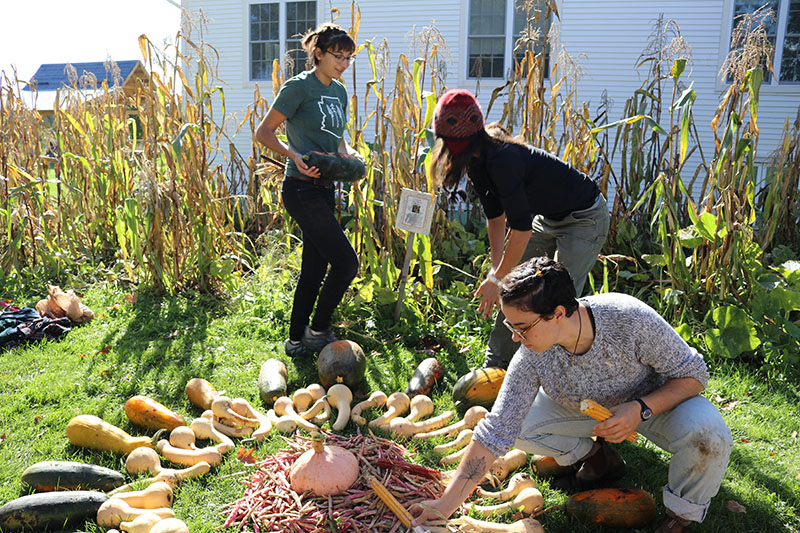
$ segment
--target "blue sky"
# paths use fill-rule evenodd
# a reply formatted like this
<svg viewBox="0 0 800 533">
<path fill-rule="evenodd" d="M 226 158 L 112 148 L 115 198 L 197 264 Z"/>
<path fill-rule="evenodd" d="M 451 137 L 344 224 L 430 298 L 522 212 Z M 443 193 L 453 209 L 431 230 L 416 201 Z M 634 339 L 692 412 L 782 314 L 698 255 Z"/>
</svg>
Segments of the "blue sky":
<svg viewBox="0 0 800 533">
<path fill-rule="evenodd" d="M 17 0 L 3 3 L 3 29 L 0 33 L 0 71 L 5 71 L 8 77 L 12 77 L 11 64 L 16 65 L 19 78 L 26 80 L 32 76 L 40 64 L 49 63 L 104 61 L 109 57 L 114 60 L 142 59 L 137 39 L 143 33 L 159 46 L 167 39 L 171 43 L 180 27 L 180 0 Z"/>
</svg>

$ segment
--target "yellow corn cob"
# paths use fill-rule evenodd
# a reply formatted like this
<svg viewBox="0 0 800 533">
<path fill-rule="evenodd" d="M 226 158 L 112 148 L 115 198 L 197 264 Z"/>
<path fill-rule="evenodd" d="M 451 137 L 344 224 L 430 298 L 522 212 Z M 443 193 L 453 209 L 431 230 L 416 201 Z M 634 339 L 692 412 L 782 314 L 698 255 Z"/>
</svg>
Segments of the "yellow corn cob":
<svg viewBox="0 0 800 533">
<path fill-rule="evenodd" d="M 613 417 L 613 413 L 603 406 L 590 399 L 583 399 L 580 404 L 580 411 L 585 414 L 601 422 Z M 637 438 L 637 433 L 633 433 L 625 439 L 631 442 L 636 442 Z"/>
<path fill-rule="evenodd" d="M 369 477 L 367 480 L 373 490 L 389 509 L 399 518 L 401 522 L 406 528 L 410 528 L 413 517 L 377 478 Z"/>
</svg>

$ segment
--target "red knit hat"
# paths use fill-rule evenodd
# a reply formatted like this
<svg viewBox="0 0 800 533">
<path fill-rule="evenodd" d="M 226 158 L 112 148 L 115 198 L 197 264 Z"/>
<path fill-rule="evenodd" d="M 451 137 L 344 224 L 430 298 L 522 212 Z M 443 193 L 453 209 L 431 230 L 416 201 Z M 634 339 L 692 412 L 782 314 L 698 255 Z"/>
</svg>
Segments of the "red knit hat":
<svg viewBox="0 0 800 533">
<path fill-rule="evenodd" d="M 483 115 L 479 104 L 475 97 L 469 91 L 462 89 L 454 89 L 448 91 L 440 97 L 435 110 L 434 123 L 434 131 L 437 136 L 443 138 L 449 149 L 457 156 L 465 150 L 471 141 L 473 136 L 483 130 L 484 126 Z"/>
</svg>

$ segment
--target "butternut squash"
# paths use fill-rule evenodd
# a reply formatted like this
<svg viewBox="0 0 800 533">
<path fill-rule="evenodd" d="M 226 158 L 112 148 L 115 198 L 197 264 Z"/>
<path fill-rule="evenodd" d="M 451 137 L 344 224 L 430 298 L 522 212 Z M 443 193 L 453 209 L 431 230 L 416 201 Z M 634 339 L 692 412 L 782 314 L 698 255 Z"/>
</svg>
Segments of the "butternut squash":
<svg viewBox="0 0 800 533">
<path fill-rule="evenodd" d="M 219 396 L 212 401 L 211 409 L 215 417 L 221 420 L 228 422 L 230 426 L 239 427 L 245 427 L 256 428 L 260 426 L 259 420 L 241 415 L 234 410 L 231 398 L 224 396 Z"/>
<path fill-rule="evenodd" d="M 418 433 L 431 431 L 440 427 L 447 423 L 455 414 L 451 411 L 446 411 L 438 416 L 417 422 L 411 422 L 404 418 L 399 417 L 392 419 L 389 423 L 389 431 L 394 435 L 401 437 L 410 437 Z"/>
<path fill-rule="evenodd" d="M 459 531 L 469 532 L 490 533 L 544 533 L 544 530 L 539 522 L 532 518 L 526 518 L 517 521 L 511 524 L 504 524 L 484 521 L 472 518 L 468 516 L 462 516 L 458 518 L 450 520 L 448 524 L 459 527 Z"/>
<path fill-rule="evenodd" d="M 187 426 L 180 426 L 175 428 L 170 432 L 169 439 L 170 444 L 178 448 L 189 449 L 196 449 L 195 444 L 196 436 L 193 430 Z"/>
<path fill-rule="evenodd" d="M 312 404 L 313 398 L 311 394 L 308 390 L 304 388 L 300 388 L 295 391 L 292 395 L 292 400 L 294 405 L 297 412 L 302 412 L 307 410 L 310 406 Z"/>
<path fill-rule="evenodd" d="M 222 461 L 222 457 L 220 452 L 216 447 L 212 446 L 200 449 L 188 450 L 174 447 L 166 440 L 161 439 L 157 444 L 157 448 L 159 452 L 164 458 L 173 463 L 188 466 L 193 466 L 201 462 L 205 462 L 213 467 L 219 465 Z"/>
<path fill-rule="evenodd" d="M 234 449 L 234 443 L 229 437 L 218 431 L 214 427 L 213 422 L 203 417 L 198 417 L 191 422 L 190 427 L 197 438 L 211 440 L 218 443 L 216 447 L 222 455 Z"/>
<path fill-rule="evenodd" d="M 123 500 L 116 498 L 110 498 L 100 506 L 97 512 L 97 522 L 99 526 L 108 528 L 113 527 L 119 527 L 121 522 L 135 520 L 138 516 L 149 513 L 156 514 L 164 519 L 175 517 L 174 513 L 171 508 L 141 509 L 133 508 Z"/>
<path fill-rule="evenodd" d="M 488 412 L 486 408 L 481 406 L 473 406 L 466 411 L 462 420 L 451 425 L 432 431 L 417 434 L 414 438 L 424 440 L 436 437 L 451 437 L 457 434 L 463 429 L 473 429 L 478 423 Z"/>
<path fill-rule="evenodd" d="M 306 388 L 315 403 L 322 399 L 324 400 L 323 409 L 324 412 L 309 420 L 316 425 L 319 426 L 331 418 L 331 409 L 328 403 L 324 398 L 326 394 L 326 389 L 321 384 L 315 383 L 310 385 Z"/>
<path fill-rule="evenodd" d="M 514 511 L 522 513 L 524 515 L 530 515 L 543 507 L 544 503 L 543 496 L 538 489 L 529 487 L 522 490 L 511 500 L 496 505 L 484 506 L 472 504 L 468 505 L 472 512 L 476 513 L 484 517 L 505 513 L 509 511 Z"/>
<path fill-rule="evenodd" d="M 175 518 L 167 518 L 157 523 L 148 533 L 190 533 L 187 525 L 179 519 Z"/>
<path fill-rule="evenodd" d="M 154 525 L 162 520 L 160 516 L 154 513 L 145 513 L 140 515 L 131 521 L 124 521 L 120 523 L 120 529 L 127 533 L 149 533 Z"/>
<path fill-rule="evenodd" d="M 168 483 L 162 481 L 158 481 L 151 484 L 142 490 L 126 492 L 116 493 L 111 497 L 122 499 L 132 507 L 142 509 L 155 509 L 164 507 L 171 507 L 174 500 L 173 490 Z"/>
<path fill-rule="evenodd" d="M 337 417 L 331 428 L 335 431 L 340 431 L 345 428 L 350 417 L 350 404 L 352 400 L 352 393 L 349 387 L 342 383 L 338 383 L 331 386 L 327 392 L 327 397 L 330 403 L 337 411 Z"/>
<path fill-rule="evenodd" d="M 374 391 L 367 400 L 362 401 L 354 406 L 351 411 L 351 420 L 358 425 L 364 425 L 368 422 L 360 415 L 366 409 L 382 407 L 386 404 L 387 398 L 386 394 L 381 391 Z"/>
<path fill-rule="evenodd" d="M 127 491 L 131 489 L 133 485 L 150 484 L 159 481 L 164 481 L 174 489 L 185 479 L 192 477 L 198 477 L 207 474 L 211 467 L 207 462 L 201 462 L 184 469 L 163 468 L 158 455 L 155 450 L 148 448 L 138 448 L 131 453 L 126 460 L 126 470 L 131 474 L 149 473 L 154 477 L 122 486 L 110 492 L 109 495 Z"/>
<path fill-rule="evenodd" d="M 152 448 L 160 437 L 162 430 L 152 437 L 133 437 L 123 430 L 93 415 L 78 415 L 70 420 L 66 428 L 68 440 L 74 445 L 104 451 L 110 451 L 122 455 L 126 455 L 138 447 L 146 446 Z"/>
<path fill-rule="evenodd" d="M 500 491 L 494 492 L 487 491 L 478 486 L 476 493 L 482 498 L 490 498 L 502 501 L 506 501 L 514 497 L 526 488 L 538 488 L 534 479 L 529 473 L 521 472 L 513 475 L 509 481 L 507 488 Z"/>
<path fill-rule="evenodd" d="M 137 395 L 127 400 L 124 406 L 124 410 L 127 417 L 135 424 L 152 430 L 165 429 L 170 431 L 176 427 L 186 425 L 186 421 L 179 415 L 162 404 L 151 398 L 141 395 Z"/>
<path fill-rule="evenodd" d="M 382 416 L 369 422 L 369 427 L 378 427 L 387 424 L 393 419 L 402 415 L 409 410 L 410 404 L 410 399 L 404 392 L 395 392 L 388 396 L 386 403 L 387 410 Z"/>
<path fill-rule="evenodd" d="M 473 429 L 463 429 L 454 440 L 434 447 L 433 451 L 437 453 L 443 453 L 452 452 L 456 450 L 461 449 L 467 446 L 471 440 L 473 435 Z"/>
<path fill-rule="evenodd" d="M 501 481 L 506 479 L 510 473 L 527 464 L 528 454 L 522 450 L 514 448 L 501 457 L 497 458 L 490 468 L 489 473 L 499 480 Z"/>
<path fill-rule="evenodd" d="M 269 434 L 272 428 L 272 423 L 266 415 L 258 411 L 244 398 L 235 398 L 231 400 L 231 408 L 239 414 L 245 417 L 259 421 L 259 426 L 253 432 L 251 436 L 259 442 L 263 441 Z"/>
<path fill-rule="evenodd" d="M 319 428 L 315 425 L 304 419 L 294 410 L 294 405 L 291 398 L 283 396 L 274 401 L 274 410 L 277 415 L 289 417 L 299 427 L 310 433 L 318 432 Z"/>
<path fill-rule="evenodd" d="M 411 398 L 409 414 L 404 418 L 409 421 L 413 422 L 430 415 L 434 413 L 434 404 L 430 397 L 423 394 L 419 394 Z"/>
</svg>

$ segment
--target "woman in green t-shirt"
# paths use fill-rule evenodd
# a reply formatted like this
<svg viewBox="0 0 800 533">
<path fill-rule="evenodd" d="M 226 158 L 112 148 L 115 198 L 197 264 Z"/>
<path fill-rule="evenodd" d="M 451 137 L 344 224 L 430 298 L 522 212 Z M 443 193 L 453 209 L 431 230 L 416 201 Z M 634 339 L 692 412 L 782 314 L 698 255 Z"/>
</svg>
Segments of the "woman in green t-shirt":
<svg viewBox="0 0 800 533">
<path fill-rule="evenodd" d="M 351 153 L 344 139 L 348 101 L 346 89 L 339 79 L 352 60 L 355 49 L 355 41 L 340 27 L 331 23 L 325 23 L 304 35 L 301 43 L 315 67 L 286 81 L 256 131 L 256 139 L 274 152 L 287 157 L 282 196 L 285 207 L 302 231 L 304 241 L 301 270 L 293 300 L 289 336 L 285 343 L 286 354 L 291 358 L 309 356 L 336 339 L 330 328 L 332 315 L 358 270 L 358 258 L 335 216 L 335 192 L 332 181 L 321 174 L 317 167 L 309 167 L 301 156 L 311 151 Z M 284 122 L 288 144 L 277 138 L 275 131 Z"/>
</svg>

